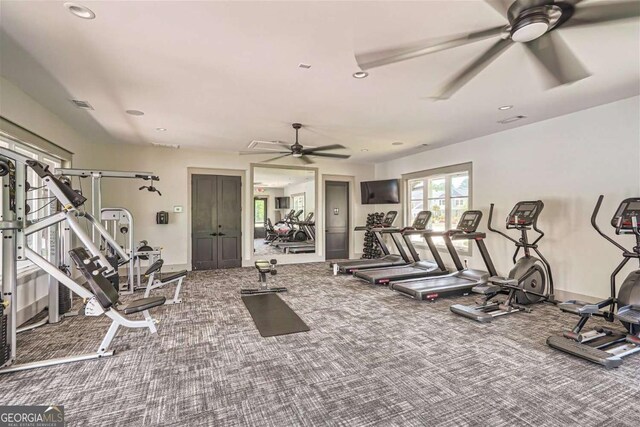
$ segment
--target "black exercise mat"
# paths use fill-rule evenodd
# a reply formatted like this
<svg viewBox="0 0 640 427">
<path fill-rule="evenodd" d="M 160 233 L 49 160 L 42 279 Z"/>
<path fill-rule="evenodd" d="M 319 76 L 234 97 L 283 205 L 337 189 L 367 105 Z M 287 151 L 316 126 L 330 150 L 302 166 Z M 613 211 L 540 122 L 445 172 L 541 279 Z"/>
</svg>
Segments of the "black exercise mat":
<svg viewBox="0 0 640 427">
<path fill-rule="evenodd" d="M 309 331 L 310 329 L 294 311 L 276 294 L 243 295 L 242 299 L 252 317 L 254 322 L 262 337 L 268 337 Z"/>
</svg>

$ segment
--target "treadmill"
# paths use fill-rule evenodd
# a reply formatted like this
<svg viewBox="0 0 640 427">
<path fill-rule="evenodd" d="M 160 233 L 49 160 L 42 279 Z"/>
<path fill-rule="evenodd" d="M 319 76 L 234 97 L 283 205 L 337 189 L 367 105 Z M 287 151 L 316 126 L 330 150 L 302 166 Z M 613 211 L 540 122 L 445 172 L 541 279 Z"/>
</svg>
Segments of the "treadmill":
<svg viewBox="0 0 640 427">
<path fill-rule="evenodd" d="M 411 262 L 406 252 L 397 233 L 401 230 L 392 226 L 397 217 L 397 211 L 389 211 L 381 223 L 374 226 L 359 226 L 355 227 L 354 231 L 368 231 L 372 232 L 377 243 L 384 255 L 380 258 L 372 259 L 368 259 L 350 260 L 337 263 L 339 272 L 345 274 L 350 274 L 357 270 L 392 266 L 405 265 Z M 391 254 L 385 242 L 382 233 L 386 230 L 395 230 L 389 234 L 398 250 L 399 254 Z"/>
<path fill-rule="evenodd" d="M 489 255 L 484 240 L 487 234 L 476 231 L 482 218 L 482 211 L 472 210 L 463 213 L 456 229 L 443 232 L 437 232 L 429 231 L 424 233 L 425 238 L 429 240 L 437 236 L 443 237 L 446 245 L 457 271 L 449 275 L 416 280 L 392 281 L 389 288 L 405 296 L 420 300 L 433 301 L 440 297 L 456 295 L 469 295 L 474 286 L 487 283 L 489 277 L 497 275 L 495 268 Z M 453 244 L 453 240 L 475 240 L 488 271 L 465 269 Z"/>
<path fill-rule="evenodd" d="M 431 239 L 425 238 L 430 251 L 435 261 L 421 260 L 413 244 L 410 239 L 411 235 L 421 234 L 424 238 L 425 230 L 420 230 L 409 228 L 403 230 L 401 234 L 407 247 L 410 251 L 415 261 L 409 265 L 401 266 L 394 266 L 386 268 L 374 268 L 361 271 L 355 271 L 354 276 L 359 278 L 372 284 L 387 284 L 393 281 L 397 281 L 411 279 L 417 279 L 448 274 L 449 272 L 446 268 L 439 253 L 437 248 Z M 431 216 L 430 211 L 423 211 L 428 213 L 427 223 Z"/>
</svg>

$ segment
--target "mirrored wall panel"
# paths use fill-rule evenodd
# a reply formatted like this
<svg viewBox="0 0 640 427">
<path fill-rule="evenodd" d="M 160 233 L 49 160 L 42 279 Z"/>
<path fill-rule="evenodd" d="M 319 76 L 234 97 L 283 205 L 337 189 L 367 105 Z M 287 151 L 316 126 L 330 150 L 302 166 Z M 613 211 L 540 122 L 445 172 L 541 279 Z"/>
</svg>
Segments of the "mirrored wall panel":
<svg viewBox="0 0 640 427">
<path fill-rule="evenodd" d="M 315 253 L 316 249 L 315 208 L 316 195 L 315 170 L 292 168 L 279 168 L 255 166 L 253 170 L 253 178 L 254 258 L 266 258 L 286 255 Z"/>
</svg>

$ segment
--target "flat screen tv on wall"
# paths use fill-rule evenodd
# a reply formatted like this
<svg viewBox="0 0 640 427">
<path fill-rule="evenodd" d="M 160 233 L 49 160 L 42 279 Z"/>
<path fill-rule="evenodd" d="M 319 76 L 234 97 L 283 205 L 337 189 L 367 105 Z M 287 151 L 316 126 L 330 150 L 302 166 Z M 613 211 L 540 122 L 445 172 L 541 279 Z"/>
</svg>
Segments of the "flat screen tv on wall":
<svg viewBox="0 0 640 427">
<path fill-rule="evenodd" d="M 391 179 L 389 180 L 385 180 L 361 182 L 361 204 L 395 204 L 400 203 L 400 187 L 398 179 Z"/>
<path fill-rule="evenodd" d="M 275 197 L 275 209 L 289 209 L 290 207 L 290 198 L 288 197 Z"/>
</svg>

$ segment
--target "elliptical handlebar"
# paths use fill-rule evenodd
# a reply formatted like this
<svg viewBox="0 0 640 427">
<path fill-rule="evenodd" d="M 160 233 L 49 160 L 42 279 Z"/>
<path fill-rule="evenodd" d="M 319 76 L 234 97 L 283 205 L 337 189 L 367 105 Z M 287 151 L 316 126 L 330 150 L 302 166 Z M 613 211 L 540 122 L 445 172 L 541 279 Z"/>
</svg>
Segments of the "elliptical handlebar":
<svg viewBox="0 0 640 427">
<path fill-rule="evenodd" d="M 608 241 L 621 250 L 625 253 L 629 252 L 625 248 L 610 237 L 603 233 L 597 224 L 596 220 L 603 200 L 605 195 L 600 195 L 597 202 L 591 217 L 591 224 L 598 234 L 599 234 Z M 637 229 L 637 226 L 634 231 L 634 233 Z"/>
<path fill-rule="evenodd" d="M 492 221 L 493 215 L 494 205 L 492 202 L 490 205 L 490 209 L 488 219 L 488 230 L 499 234 L 511 241 L 517 245 L 519 242 L 510 236 L 503 232 L 492 227 Z"/>
</svg>

